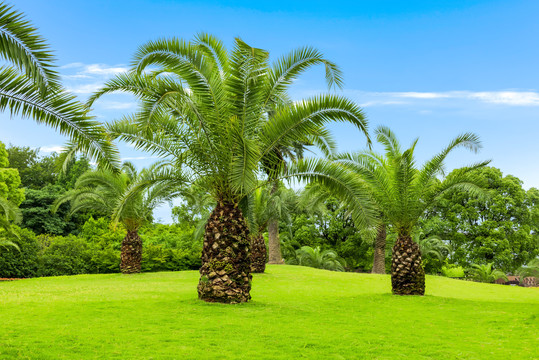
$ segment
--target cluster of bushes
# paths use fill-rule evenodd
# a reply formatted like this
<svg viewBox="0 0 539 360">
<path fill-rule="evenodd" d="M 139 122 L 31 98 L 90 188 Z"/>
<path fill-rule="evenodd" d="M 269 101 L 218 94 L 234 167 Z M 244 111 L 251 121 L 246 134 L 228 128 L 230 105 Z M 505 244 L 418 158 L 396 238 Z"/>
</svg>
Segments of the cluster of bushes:
<svg viewBox="0 0 539 360">
<path fill-rule="evenodd" d="M 84 225 L 80 234 L 64 236 L 44 235 L 36 235 L 30 230 L 22 228 L 16 228 L 20 238 L 15 241 L 20 249 L 5 247 L 0 252 L 0 277 L 19 278 L 26 278 L 40 276 L 54 276 L 84 274 L 113 273 L 119 273 L 121 242 L 125 235 L 125 230 L 118 226 L 113 228 L 105 218 L 96 219 L 90 218 Z M 192 232 L 177 225 L 170 225 L 154 224 L 142 229 L 143 250 L 142 271 L 148 272 L 157 271 L 174 271 L 198 269 L 201 264 L 200 255 L 202 246 L 200 241 L 195 241 L 192 236 Z"/>
</svg>

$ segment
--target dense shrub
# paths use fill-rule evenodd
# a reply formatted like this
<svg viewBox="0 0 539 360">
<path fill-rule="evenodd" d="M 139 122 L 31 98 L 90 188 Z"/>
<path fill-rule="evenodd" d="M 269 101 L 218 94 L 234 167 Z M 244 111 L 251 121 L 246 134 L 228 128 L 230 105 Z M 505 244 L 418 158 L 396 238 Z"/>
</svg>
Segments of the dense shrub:
<svg viewBox="0 0 539 360">
<path fill-rule="evenodd" d="M 41 247 L 38 263 L 38 276 L 49 276 L 72 275 L 88 273 L 90 267 L 91 255 L 88 244 L 84 239 L 71 235 L 66 237 L 60 236 L 52 236 L 42 235 L 38 237 Z"/>
<path fill-rule="evenodd" d="M 12 241 L 18 245 L 19 249 L 11 247 L 4 247 L 0 248 L 0 277 L 11 278 L 27 278 L 36 276 L 37 270 L 39 246 L 34 233 L 27 229 L 21 229 L 14 225 L 14 230 L 19 235 L 19 239 L 12 239 Z"/>
<path fill-rule="evenodd" d="M 449 266 L 443 266 L 442 269 L 442 274 L 447 277 L 454 278 L 464 278 L 465 276 L 465 272 L 462 266 L 451 266 L 447 265 Z"/>
</svg>

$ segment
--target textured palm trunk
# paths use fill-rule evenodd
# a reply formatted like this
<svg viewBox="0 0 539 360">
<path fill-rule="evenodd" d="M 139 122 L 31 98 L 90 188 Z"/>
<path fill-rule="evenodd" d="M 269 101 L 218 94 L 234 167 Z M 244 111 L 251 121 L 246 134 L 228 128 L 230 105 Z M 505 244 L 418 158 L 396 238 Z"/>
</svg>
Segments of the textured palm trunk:
<svg viewBox="0 0 539 360">
<path fill-rule="evenodd" d="M 204 241 L 202 256 L 202 266 L 200 270 L 200 278 L 198 286 L 199 299 L 209 302 L 234 303 L 246 302 L 250 300 L 251 278 L 250 272 L 249 231 L 241 210 L 234 204 L 220 201 L 210 216 L 205 228 Z"/>
<path fill-rule="evenodd" d="M 377 229 L 377 234 L 374 245 L 374 255 L 372 273 L 377 274 L 386 274 L 385 263 L 385 258 L 386 236 L 386 225 L 382 225 Z"/>
<path fill-rule="evenodd" d="M 412 241 L 411 236 L 407 235 L 399 235 L 393 248 L 391 274 L 393 294 L 402 295 L 424 295 L 425 289 L 425 273 L 421 263 L 421 253 L 418 244 Z"/>
<path fill-rule="evenodd" d="M 251 236 L 251 269 L 250 267 L 252 273 L 263 273 L 265 270 L 267 258 L 267 253 L 263 235 L 259 234 L 258 236 Z"/>
<path fill-rule="evenodd" d="M 121 261 L 120 268 L 122 273 L 127 274 L 138 273 L 141 271 L 142 251 L 142 242 L 137 230 L 128 231 L 125 237 L 122 242 L 121 251 Z"/>
<path fill-rule="evenodd" d="M 284 261 L 282 257 L 280 244 L 279 233 L 279 227 L 277 219 L 273 219 L 268 222 L 268 237 L 269 259 L 269 264 L 284 264 Z"/>
<path fill-rule="evenodd" d="M 279 219 L 270 219 L 268 222 L 268 239 L 269 261 L 270 264 L 284 264 L 281 251 L 279 235 Z M 274 182 L 273 186 L 271 190 L 271 195 L 274 195 L 278 190 L 278 182 Z"/>
</svg>

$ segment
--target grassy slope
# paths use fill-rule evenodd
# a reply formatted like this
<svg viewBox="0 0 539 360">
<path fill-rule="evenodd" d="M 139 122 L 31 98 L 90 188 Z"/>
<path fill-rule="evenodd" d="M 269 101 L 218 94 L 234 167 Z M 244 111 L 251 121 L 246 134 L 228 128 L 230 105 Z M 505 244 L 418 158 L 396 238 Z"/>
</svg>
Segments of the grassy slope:
<svg viewBox="0 0 539 360">
<path fill-rule="evenodd" d="M 196 299 L 197 272 L 151 273 L 132 276 L 112 275 L 88 275 L 69 277 L 46 278 L 0 283 L 0 358 L 63 359 L 209 359 L 213 358 L 350 359 L 358 358 L 397 359 L 531 359 L 538 356 L 539 290 L 482 284 L 432 277 L 427 278 L 427 297 L 399 297 L 390 295 L 389 276 L 332 272 L 292 266 L 269 266 L 266 274 L 255 275 L 251 303 L 239 305 L 206 304 Z"/>
</svg>

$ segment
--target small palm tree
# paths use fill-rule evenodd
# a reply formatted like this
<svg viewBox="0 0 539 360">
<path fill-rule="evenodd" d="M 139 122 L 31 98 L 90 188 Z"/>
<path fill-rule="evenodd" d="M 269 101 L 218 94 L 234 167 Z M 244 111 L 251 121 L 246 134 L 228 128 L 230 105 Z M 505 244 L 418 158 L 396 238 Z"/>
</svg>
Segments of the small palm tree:
<svg viewBox="0 0 539 360">
<path fill-rule="evenodd" d="M 141 226 L 152 220 L 153 210 L 163 202 L 168 201 L 177 196 L 180 190 L 176 183 L 170 182 L 156 183 L 151 181 L 159 164 L 138 173 L 131 163 L 125 162 L 122 167 L 122 172 L 118 174 L 108 171 L 91 171 L 84 174 L 78 179 L 73 190 L 67 192 L 53 204 L 53 211 L 57 210 L 60 205 L 69 201 L 71 205 L 70 213 L 85 210 L 93 210 L 102 213 L 110 214 L 113 223 L 121 223 L 127 231 L 121 247 L 121 262 L 120 267 L 122 272 L 127 274 L 140 272 L 142 256 L 142 242 L 138 233 Z"/>
<path fill-rule="evenodd" d="M 38 122 L 46 124 L 69 136 L 73 142 L 77 144 L 79 150 L 84 152 L 91 157 L 98 159 L 101 165 L 111 167 L 116 165 L 117 153 L 114 147 L 108 140 L 104 128 L 88 114 L 88 109 L 60 86 L 58 73 L 52 69 L 54 60 L 47 44 L 32 25 L 21 14 L 5 3 L 0 2 L 0 57 L 11 65 L 0 67 L 0 111 L 9 110 L 12 116 L 19 115 L 33 119 Z"/>
<path fill-rule="evenodd" d="M 539 258 L 536 258 L 529 261 L 527 265 L 523 266 L 517 270 L 517 274 L 523 279 L 526 277 L 534 277 L 539 278 Z"/>
<path fill-rule="evenodd" d="M 470 270 L 471 278 L 475 281 L 489 283 L 493 283 L 497 280 L 501 278 L 507 281 L 507 277 L 505 273 L 499 270 L 492 269 L 493 263 L 484 264 L 480 265 L 476 264 L 472 264 L 472 268 Z"/>
<path fill-rule="evenodd" d="M 90 99 L 90 103 L 106 93 L 121 91 L 133 94 L 141 101 L 138 112 L 110 125 L 109 130 L 114 137 L 132 144 L 137 148 L 164 157 L 171 167 L 202 182 L 217 204 L 206 224 L 198 290 L 199 298 L 205 301 L 231 303 L 244 302 L 250 299 L 251 280 L 249 258 L 249 231 L 244 215 L 239 206 L 260 184 L 257 177 L 263 167 L 273 173 L 281 170 L 283 161 L 279 148 L 315 136 L 328 123 L 336 121 L 350 122 L 365 134 L 367 123 L 359 107 L 344 97 L 328 94 L 297 102 L 289 102 L 286 91 L 295 78 L 312 63 L 323 63 L 326 67 L 326 74 L 330 84 L 340 84 L 340 73 L 335 65 L 323 59 L 318 51 L 311 48 L 300 49 L 270 65 L 268 52 L 248 45 L 240 39 L 235 39 L 233 49 L 229 52 L 221 41 L 210 35 L 202 34 L 189 42 L 177 39 L 167 39 L 149 42 L 141 47 L 134 57 L 132 72 L 115 77 Z M 288 175 L 308 179 L 318 176 L 311 171 L 320 164 L 312 162 L 298 167 L 289 167 Z M 272 173 L 267 178 L 275 179 Z"/>
<path fill-rule="evenodd" d="M 293 264 L 295 263 L 299 265 L 304 266 L 335 271 L 344 271 L 345 261 L 339 257 L 335 251 L 331 250 L 322 250 L 318 247 L 313 248 L 309 246 L 304 246 L 297 250 L 296 251 L 296 257 L 297 258 L 288 263 Z"/>
<path fill-rule="evenodd" d="M 481 183 L 473 175 L 473 170 L 485 166 L 489 162 L 483 162 L 454 171 L 451 175 L 441 181 L 436 177 L 443 173 L 445 158 L 455 149 L 461 147 L 476 151 L 481 147 L 477 136 L 469 133 L 458 136 L 440 153 L 427 162 L 419 170 L 415 166 L 414 152 L 418 139 L 414 141 L 411 147 L 403 152 L 394 134 L 386 127 L 379 127 L 376 131 L 377 141 L 385 147 L 385 156 L 371 151 L 344 154 L 337 156 L 337 161 L 361 178 L 367 185 L 371 200 L 398 236 L 392 252 L 392 289 L 394 294 L 405 295 L 423 295 L 425 290 L 425 277 L 419 245 L 412 240 L 412 232 L 421 216 L 442 194 L 456 187 L 476 195 L 482 194 Z"/>
<path fill-rule="evenodd" d="M 422 257 L 423 266 L 428 273 L 433 261 L 437 261 L 441 262 L 451 251 L 451 247 L 446 243 L 439 237 L 434 235 L 429 237 L 424 237 L 423 231 L 419 231 L 413 236 L 413 240 L 418 244 Z"/>
</svg>

